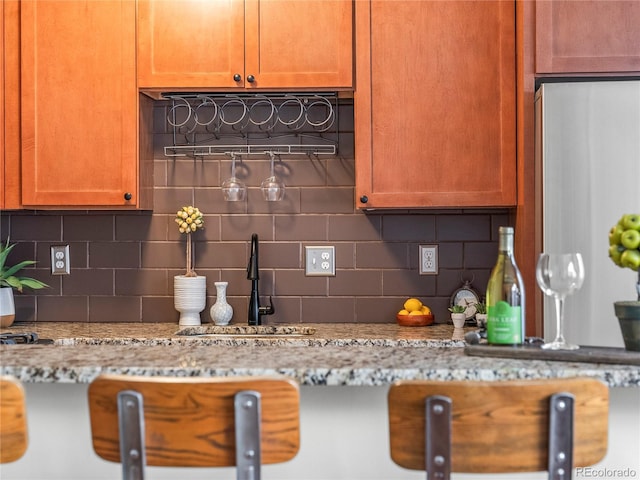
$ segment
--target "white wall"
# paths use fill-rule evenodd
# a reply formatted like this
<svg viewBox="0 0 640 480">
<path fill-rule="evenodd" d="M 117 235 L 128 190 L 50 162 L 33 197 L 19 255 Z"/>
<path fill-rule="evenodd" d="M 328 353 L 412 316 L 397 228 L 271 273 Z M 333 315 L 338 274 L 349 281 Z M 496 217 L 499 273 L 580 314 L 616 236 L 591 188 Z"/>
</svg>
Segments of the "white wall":
<svg viewBox="0 0 640 480">
<path fill-rule="evenodd" d="M 301 449 L 298 456 L 289 463 L 264 467 L 262 479 L 267 480 L 332 480 L 337 479 L 360 480 L 425 479 L 425 473 L 406 470 L 394 465 L 389 458 L 386 398 L 388 389 L 383 387 L 301 387 Z M 26 454 L 20 461 L 0 466 L 0 479 L 7 480 L 79 480 L 117 479 L 121 473 L 119 465 L 100 460 L 92 451 L 86 398 L 87 386 L 75 384 L 26 384 L 30 444 Z M 636 475 L 629 478 L 640 479 L 640 388 L 611 389 L 610 448 L 604 461 L 597 468 L 631 469 Z M 195 469 L 151 468 L 148 479 L 212 480 L 236 478 L 233 469 Z M 546 473 L 490 476 L 504 480 L 546 479 Z M 609 476 L 584 474 L 573 477 L 605 480 Z M 459 474 L 454 479 L 490 478 L 488 476 Z"/>
</svg>

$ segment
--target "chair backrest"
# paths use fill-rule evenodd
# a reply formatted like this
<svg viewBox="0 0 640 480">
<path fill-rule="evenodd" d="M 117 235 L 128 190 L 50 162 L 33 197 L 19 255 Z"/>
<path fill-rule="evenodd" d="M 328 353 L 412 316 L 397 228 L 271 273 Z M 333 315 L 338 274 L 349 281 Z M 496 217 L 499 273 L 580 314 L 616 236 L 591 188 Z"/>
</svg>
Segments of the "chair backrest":
<svg viewBox="0 0 640 480">
<path fill-rule="evenodd" d="M 2 376 L 0 379 L 0 463 L 6 463 L 15 461 L 22 457 L 27 449 L 28 439 L 26 413 L 25 396 L 23 388 L 19 381 L 12 377 Z"/>
<path fill-rule="evenodd" d="M 110 461 L 127 463 L 126 452 L 132 451 L 143 457 L 142 466 L 193 466 L 204 467 L 237 466 L 239 471 L 245 459 L 257 462 L 258 476 L 259 465 L 285 462 L 295 457 L 299 448 L 299 387 L 295 381 L 284 377 L 230 377 L 220 378 L 146 377 L 119 375 L 101 375 L 90 384 L 88 393 L 93 447 L 98 456 Z M 142 424 L 141 452 L 130 445 L 121 458 L 121 437 L 119 433 L 119 393 L 124 405 L 129 405 L 139 395 L 142 405 L 140 412 L 141 422 L 135 421 L 136 413 L 122 424 L 124 436 L 131 437 L 130 424 Z M 237 457 L 237 443 L 251 441 L 255 436 L 253 446 L 241 446 L 246 450 Z M 246 410 L 251 418 L 236 420 Z M 123 467 L 123 478 L 143 478 L 134 475 L 129 477 Z M 244 469 L 250 470 L 255 467 L 244 465 Z"/>
<path fill-rule="evenodd" d="M 435 406 L 443 397 L 450 399 L 450 437 L 445 439 L 450 442 L 449 472 L 492 473 L 552 471 L 550 461 L 561 461 L 556 467 L 569 479 L 570 468 L 592 465 L 603 459 L 607 449 L 608 417 L 608 387 L 596 379 L 582 378 L 492 382 L 468 381 L 400 381 L 391 386 L 388 397 L 391 457 L 396 464 L 409 469 L 428 471 L 427 465 L 443 462 L 441 452 L 429 459 L 427 453 L 427 418 L 433 414 L 427 412 L 426 400 L 431 397 L 433 411 L 437 413 L 444 411 L 442 404 Z M 573 443 L 573 451 L 562 452 L 551 458 L 548 453 L 550 441 L 556 443 L 550 429 L 550 415 L 556 419 L 556 410 L 573 406 L 573 424 L 559 429 L 559 436 L 574 435 L 564 439 Z M 558 408 L 550 408 L 551 397 L 560 393 L 565 394 L 561 398 L 569 397 L 570 401 L 561 401 Z M 432 418 L 431 428 L 438 429 L 439 423 Z M 439 449 L 437 439 L 430 448 Z"/>
</svg>

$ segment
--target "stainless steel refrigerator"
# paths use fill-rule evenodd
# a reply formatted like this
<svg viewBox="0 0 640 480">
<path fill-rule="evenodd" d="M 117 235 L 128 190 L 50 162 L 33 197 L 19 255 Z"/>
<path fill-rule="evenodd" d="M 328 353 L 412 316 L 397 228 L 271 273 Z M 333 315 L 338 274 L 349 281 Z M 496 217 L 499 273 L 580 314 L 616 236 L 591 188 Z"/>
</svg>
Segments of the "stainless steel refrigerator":
<svg viewBox="0 0 640 480">
<path fill-rule="evenodd" d="M 618 79 L 614 81 L 579 81 L 563 83 L 542 83 L 536 94 L 536 160 L 542 168 L 543 249 L 549 253 L 580 252 L 584 258 L 586 277 L 581 290 L 568 297 L 565 306 L 565 334 L 567 341 L 581 345 L 624 346 L 613 308 L 614 300 L 636 300 L 636 272 L 616 266 L 608 257 L 608 232 L 624 213 L 640 213 L 640 81 Z M 552 300 L 547 297 L 544 302 L 544 328 L 546 341 L 552 340 L 555 332 L 555 312 Z"/>
</svg>

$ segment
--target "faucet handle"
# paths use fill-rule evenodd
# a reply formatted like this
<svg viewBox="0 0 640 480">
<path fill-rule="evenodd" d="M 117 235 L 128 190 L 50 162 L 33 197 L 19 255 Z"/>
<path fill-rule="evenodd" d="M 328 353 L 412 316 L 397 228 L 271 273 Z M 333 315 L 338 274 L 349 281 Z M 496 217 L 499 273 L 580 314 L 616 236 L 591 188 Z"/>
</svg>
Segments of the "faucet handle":
<svg viewBox="0 0 640 480">
<path fill-rule="evenodd" d="M 260 306 L 259 309 L 259 314 L 262 315 L 271 315 L 275 313 L 275 309 L 274 309 L 272 300 L 272 296 L 269 296 L 269 306 Z"/>
</svg>

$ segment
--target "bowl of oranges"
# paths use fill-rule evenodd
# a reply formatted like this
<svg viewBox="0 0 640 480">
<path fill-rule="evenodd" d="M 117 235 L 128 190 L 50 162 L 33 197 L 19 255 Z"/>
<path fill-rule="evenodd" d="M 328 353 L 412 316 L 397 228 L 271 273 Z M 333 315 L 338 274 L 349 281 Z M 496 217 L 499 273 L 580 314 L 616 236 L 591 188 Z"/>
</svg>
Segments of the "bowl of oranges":
<svg viewBox="0 0 640 480">
<path fill-rule="evenodd" d="M 404 302 L 403 309 L 397 313 L 396 317 L 398 325 L 403 326 L 426 326 L 434 323 L 434 316 L 429 307 L 425 305 L 417 298 L 409 298 Z"/>
</svg>

